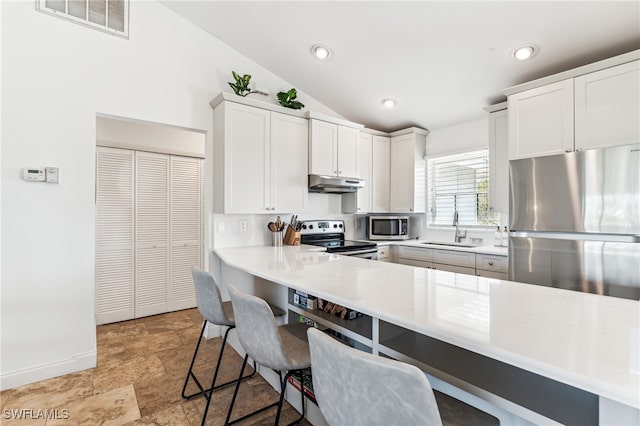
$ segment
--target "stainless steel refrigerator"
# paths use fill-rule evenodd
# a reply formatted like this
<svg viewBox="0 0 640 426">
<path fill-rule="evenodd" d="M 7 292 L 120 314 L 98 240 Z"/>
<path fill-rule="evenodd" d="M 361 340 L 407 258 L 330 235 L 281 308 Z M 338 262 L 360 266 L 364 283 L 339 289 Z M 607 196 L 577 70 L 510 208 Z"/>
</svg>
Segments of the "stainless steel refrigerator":
<svg viewBox="0 0 640 426">
<path fill-rule="evenodd" d="M 510 161 L 510 223 L 509 246 L 509 279 L 515 281 L 631 299 L 640 300 L 640 144 L 589 150 L 556 155 Z"/>
</svg>

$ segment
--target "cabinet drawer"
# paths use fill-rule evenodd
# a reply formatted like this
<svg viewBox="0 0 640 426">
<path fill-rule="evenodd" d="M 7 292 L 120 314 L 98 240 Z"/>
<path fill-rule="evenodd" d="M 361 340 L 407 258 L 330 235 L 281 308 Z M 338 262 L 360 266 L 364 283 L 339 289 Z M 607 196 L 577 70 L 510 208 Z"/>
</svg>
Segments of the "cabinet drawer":
<svg viewBox="0 0 640 426">
<path fill-rule="evenodd" d="M 475 268 L 475 253 L 469 252 L 465 252 L 449 250 L 434 250 L 433 257 L 433 262 L 442 264 L 460 266 L 472 268 Z"/>
<path fill-rule="evenodd" d="M 482 277 L 491 278 L 495 279 L 508 280 L 508 275 L 506 272 L 490 271 L 477 269 L 476 272 L 477 272 L 477 276 Z"/>
<path fill-rule="evenodd" d="M 435 263 L 431 265 L 435 269 L 441 271 L 445 271 L 463 274 L 472 275 L 476 274 L 475 268 L 469 267 L 458 266 L 443 264 L 439 264 Z"/>
<path fill-rule="evenodd" d="M 433 261 L 433 254 L 434 250 L 426 248 L 418 248 L 414 247 L 400 246 L 398 249 L 398 258 L 403 259 L 410 259 L 430 262 Z"/>
<path fill-rule="evenodd" d="M 408 265 L 418 267 L 427 268 L 431 268 L 433 267 L 433 263 L 425 261 L 416 260 L 400 258 L 399 257 L 398 262 L 399 264 Z"/>
<path fill-rule="evenodd" d="M 508 257 L 504 256 L 487 255 L 481 254 L 476 254 L 476 266 L 475 264 L 476 269 L 481 270 L 492 271 L 506 273 L 508 272 Z"/>
<path fill-rule="evenodd" d="M 379 247 L 377 251 L 377 254 L 378 260 L 390 260 L 391 256 L 391 252 L 390 247 Z"/>
</svg>

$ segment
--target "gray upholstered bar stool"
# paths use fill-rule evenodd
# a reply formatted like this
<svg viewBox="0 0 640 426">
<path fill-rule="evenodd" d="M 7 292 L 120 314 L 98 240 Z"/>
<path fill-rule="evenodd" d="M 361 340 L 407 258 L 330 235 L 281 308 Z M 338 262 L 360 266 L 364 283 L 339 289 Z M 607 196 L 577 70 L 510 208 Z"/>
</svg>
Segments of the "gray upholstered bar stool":
<svg viewBox="0 0 640 426">
<path fill-rule="evenodd" d="M 204 319 L 201 331 L 185 381 L 182 391 L 182 398 L 189 399 L 198 396 L 205 396 L 207 401 L 203 416 L 202 425 L 204 423 L 209 407 L 213 390 L 232 384 L 239 380 L 247 379 L 253 376 L 255 372 L 255 361 L 254 370 L 250 375 L 224 383 L 216 385 L 216 382 L 229 332 L 236 326 L 231 302 L 223 302 L 218 285 L 211 274 L 193 267 L 192 276 L 194 281 L 197 307 Z M 210 387 L 205 389 L 193 372 L 193 368 L 207 323 L 226 327 L 221 348 L 216 365 Z M 187 396 L 186 389 L 191 378 L 200 391 Z M 268 307 L 278 316 L 284 315 L 284 311 L 274 307 Z"/>
<path fill-rule="evenodd" d="M 324 417 L 331 426 L 418 425 L 422 426 L 442 424 L 437 404 L 429 381 L 417 367 L 359 351 L 337 341 L 319 330 L 311 328 L 307 331 L 313 368 L 312 375 L 313 387 L 317 402 Z"/>
<path fill-rule="evenodd" d="M 236 322 L 236 329 L 239 340 L 246 352 L 242 369 L 239 376 L 241 378 L 249 356 L 258 364 L 276 371 L 279 375 L 281 388 L 279 401 L 262 408 L 231 421 L 231 416 L 241 381 L 238 380 L 228 412 L 225 425 L 233 424 L 277 405 L 278 406 L 274 425 L 278 425 L 283 403 L 286 386 L 289 377 L 294 374 L 298 375 L 301 384 L 303 370 L 308 369 L 311 363 L 306 331 L 308 327 L 304 324 L 287 324 L 278 326 L 268 304 L 263 299 L 240 292 L 232 285 L 228 285 Z M 292 423 L 297 423 L 305 417 L 304 394 L 301 390 L 302 416 Z M 281 375 L 285 372 L 284 379 Z"/>
</svg>

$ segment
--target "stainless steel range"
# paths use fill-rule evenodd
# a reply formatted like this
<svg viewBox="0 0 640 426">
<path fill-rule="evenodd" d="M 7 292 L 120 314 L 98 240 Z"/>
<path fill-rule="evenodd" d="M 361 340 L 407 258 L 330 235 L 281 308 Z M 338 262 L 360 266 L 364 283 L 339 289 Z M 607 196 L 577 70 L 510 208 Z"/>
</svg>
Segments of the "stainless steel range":
<svg viewBox="0 0 640 426">
<path fill-rule="evenodd" d="M 368 242 L 345 240 L 344 236 L 345 232 L 344 220 L 313 220 L 311 221 L 303 221 L 301 229 L 301 243 L 306 244 L 326 247 L 327 252 L 373 260 L 377 260 L 377 243 Z"/>
</svg>

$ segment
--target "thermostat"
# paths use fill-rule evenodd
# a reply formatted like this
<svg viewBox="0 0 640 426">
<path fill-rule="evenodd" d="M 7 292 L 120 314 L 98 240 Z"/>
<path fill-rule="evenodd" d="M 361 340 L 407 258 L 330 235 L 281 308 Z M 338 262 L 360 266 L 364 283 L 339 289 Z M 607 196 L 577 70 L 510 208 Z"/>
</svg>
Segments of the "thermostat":
<svg viewBox="0 0 640 426">
<path fill-rule="evenodd" d="M 57 167 L 47 167 L 45 168 L 27 168 L 23 169 L 23 179 L 27 181 L 33 182 L 37 182 L 58 183 L 58 175 L 59 175 Z"/>
<path fill-rule="evenodd" d="M 46 182 L 46 172 L 44 168 L 24 168 L 23 171 L 23 179 L 27 181 L 40 182 Z"/>
</svg>

